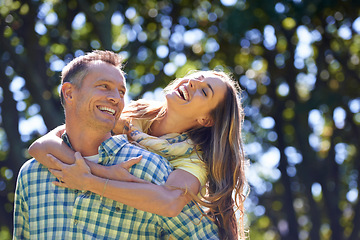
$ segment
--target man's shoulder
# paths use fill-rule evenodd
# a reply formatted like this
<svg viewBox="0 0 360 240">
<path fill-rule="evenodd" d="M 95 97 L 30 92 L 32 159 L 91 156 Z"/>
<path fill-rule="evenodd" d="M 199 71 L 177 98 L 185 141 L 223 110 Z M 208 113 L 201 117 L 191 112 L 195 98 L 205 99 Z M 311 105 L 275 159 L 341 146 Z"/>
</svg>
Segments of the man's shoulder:
<svg viewBox="0 0 360 240">
<path fill-rule="evenodd" d="M 37 172 L 42 170 L 46 168 L 45 167 L 39 163 L 36 159 L 32 158 L 32 159 L 27 160 L 22 166 L 20 169 L 20 174 L 25 174 L 33 172 Z"/>
</svg>

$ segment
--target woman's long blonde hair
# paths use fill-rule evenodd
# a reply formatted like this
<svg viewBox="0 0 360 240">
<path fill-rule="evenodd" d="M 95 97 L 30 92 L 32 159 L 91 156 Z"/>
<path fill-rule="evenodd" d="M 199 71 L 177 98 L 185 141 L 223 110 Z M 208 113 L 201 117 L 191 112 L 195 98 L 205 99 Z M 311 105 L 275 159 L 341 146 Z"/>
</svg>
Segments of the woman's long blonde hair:
<svg viewBox="0 0 360 240">
<path fill-rule="evenodd" d="M 210 114 L 214 121 L 214 125 L 210 127 L 204 127 L 188 130 L 187 132 L 190 138 L 202 151 L 201 159 L 206 163 L 208 170 L 207 194 L 203 200 L 194 199 L 209 209 L 208 216 L 213 219 L 219 228 L 219 232 L 221 239 L 245 239 L 243 216 L 244 216 L 244 207 L 243 203 L 246 197 L 243 192 L 247 187 L 247 183 L 245 175 L 245 154 L 243 149 L 243 145 L 241 132 L 244 115 L 241 105 L 240 96 L 238 84 L 232 80 L 230 76 L 223 72 L 213 71 L 198 71 L 184 77 L 189 78 L 199 75 L 203 75 L 207 77 L 211 75 L 220 79 L 226 84 L 227 90 L 224 98 Z M 125 108 L 122 114 L 123 117 L 138 118 L 145 118 L 150 120 L 147 129 L 151 126 L 152 122 L 164 116 L 166 112 L 166 104 L 154 106 L 145 100 L 139 100 L 131 103 Z M 164 91 L 171 91 L 176 86 L 181 79 L 177 79 L 166 87 Z M 236 212 L 239 212 L 240 219 L 237 221 Z"/>
</svg>

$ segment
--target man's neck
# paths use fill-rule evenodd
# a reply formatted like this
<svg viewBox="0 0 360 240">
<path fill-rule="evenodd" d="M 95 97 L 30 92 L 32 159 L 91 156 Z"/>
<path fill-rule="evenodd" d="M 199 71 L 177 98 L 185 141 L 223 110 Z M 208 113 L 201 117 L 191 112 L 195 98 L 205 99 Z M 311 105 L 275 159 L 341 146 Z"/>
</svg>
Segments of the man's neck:
<svg viewBox="0 0 360 240">
<path fill-rule="evenodd" d="M 78 128 L 73 128 L 67 124 L 66 125 L 66 132 L 69 138 L 71 146 L 75 151 L 79 152 L 84 156 L 90 156 L 98 154 L 98 149 L 102 142 L 103 142 L 111 137 L 111 133 L 109 132 L 104 134 L 99 131 L 87 130 L 86 131 Z"/>
</svg>

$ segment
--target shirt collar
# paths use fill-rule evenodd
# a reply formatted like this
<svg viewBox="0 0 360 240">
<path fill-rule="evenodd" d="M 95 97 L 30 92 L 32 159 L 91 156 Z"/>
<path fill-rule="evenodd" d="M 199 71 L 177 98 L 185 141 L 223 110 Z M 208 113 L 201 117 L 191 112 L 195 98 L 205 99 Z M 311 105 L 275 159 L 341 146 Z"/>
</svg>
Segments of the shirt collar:
<svg viewBox="0 0 360 240">
<path fill-rule="evenodd" d="M 64 132 L 61 137 L 64 142 L 73 150 L 74 150 L 70 142 L 68 135 L 67 136 L 66 132 Z"/>
<path fill-rule="evenodd" d="M 99 153 L 102 151 L 104 151 L 110 156 L 118 155 L 116 154 L 123 148 L 125 144 L 129 143 L 126 135 L 115 135 L 104 141 L 99 147 Z"/>
</svg>

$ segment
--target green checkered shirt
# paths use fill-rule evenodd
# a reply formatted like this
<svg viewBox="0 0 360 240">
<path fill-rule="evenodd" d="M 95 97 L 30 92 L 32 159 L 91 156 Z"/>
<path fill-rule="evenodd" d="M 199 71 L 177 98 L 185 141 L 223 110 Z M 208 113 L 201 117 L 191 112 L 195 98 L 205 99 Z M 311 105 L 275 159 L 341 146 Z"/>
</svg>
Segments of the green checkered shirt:
<svg viewBox="0 0 360 240">
<path fill-rule="evenodd" d="M 39 164 L 34 158 L 24 164 L 19 173 L 15 195 L 14 226 L 14 239 L 150 239 L 168 239 L 171 235 L 171 239 L 218 239 L 218 230 L 215 224 L 205 217 L 201 218 L 201 213 L 197 206 L 192 203 L 185 206 L 183 210 L 177 217 L 169 218 L 138 210 L 107 198 L 102 199 L 99 195 L 89 192 L 74 190 L 55 186 L 51 183 L 56 180 L 43 165 Z M 133 175 L 159 185 L 164 184 L 172 169 L 168 161 L 160 156 L 140 148 L 129 143 L 125 136 L 117 136 L 104 141 L 99 148 L 99 163 L 105 165 L 112 165 L 120 163 L 136 156 L 143 155 L 142 161 L 132 167 L 130 171 Z"/>
</svg>

